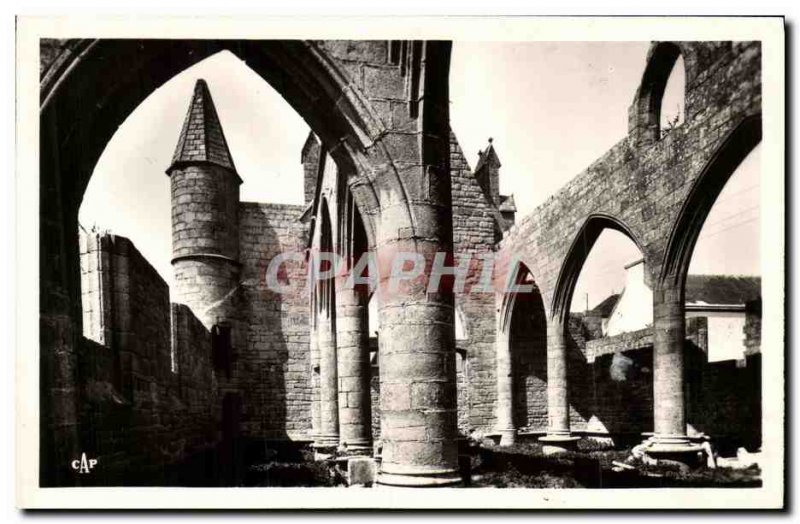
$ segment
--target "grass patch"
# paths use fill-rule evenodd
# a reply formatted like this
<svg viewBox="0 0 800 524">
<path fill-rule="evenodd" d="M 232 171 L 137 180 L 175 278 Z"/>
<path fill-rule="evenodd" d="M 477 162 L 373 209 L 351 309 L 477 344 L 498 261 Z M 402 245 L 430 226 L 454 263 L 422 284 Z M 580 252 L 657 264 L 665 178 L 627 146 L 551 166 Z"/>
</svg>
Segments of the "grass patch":
<svg viewBox="0 0 800 524">
<path fill-rule="evenodd" d="M 637 470 L 613 471 L 613 461 L 625 462 L 630 453 L 629 449 L 610 449 L 607 445 L 586 440 L 578 442 L 578 450 L 557 455 L 545 456 L 540 443 L 521 443 L 506 447 L 481 447 L 475 460 L 473 487 L 575 488 L 635 488 L 676 487 L 761 487 L 760 469 L 756 466 L 745 469 L 729 468 L 682 470 L 676 466 L 634 464 Z"/>
</svg>

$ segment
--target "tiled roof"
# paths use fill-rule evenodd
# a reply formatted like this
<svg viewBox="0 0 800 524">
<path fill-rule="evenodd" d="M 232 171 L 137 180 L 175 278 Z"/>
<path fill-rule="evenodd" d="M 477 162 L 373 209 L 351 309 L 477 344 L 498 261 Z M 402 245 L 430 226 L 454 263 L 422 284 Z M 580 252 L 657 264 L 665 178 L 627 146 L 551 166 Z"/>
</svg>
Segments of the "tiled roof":
<svg viewBox="0 0 800 524">
<path fill-rule="evenodd" d="M 709 304 L 744 304 L 761 296 L 761 277 L 720 275 L 688 275 L 685 289 L 686 303 L 694 303 L 703 302 Z"/>
<path fill-rule="evenodd" d="M 592 309 L 590 313 L 594 316 L 599 316 L 603 318 L 607 318 L 611 313 L 614 307 L 620 298 L 620 294 L 612 294 L 605 299 L 599 304 Z"/>
<path fill-rule="evenodd" d="M 745 276 L 717 275 L 688 275 L 685 290 L 685 304 L 692 304 L 704 303 L 711 305 L 743 305 L 752 300 L 760 298 L 761 294 L 761 277 Z M 620 296 L 619 294 L 612 294 L 591 310 L 592 314 L 607 318 L 611 313 Z"/>
<path fill-rule="evenodd" d="M 496 164 L 496 167 L 500 167 L 501 164 L 492 144 L 492 138 L 489 139 L 489 144 L 483 152 L 479 151 L 479 159 L 474 171 L 474 173 L 478 173 L 487 163 L 491 162 Z"/>
<path fill-rule="evenodd" d="M 498 208 L 501 212 L 516 212 L 517 210 L 514 199 L 514 195 L 500 195 L 500 200 Z"/>
</svg>

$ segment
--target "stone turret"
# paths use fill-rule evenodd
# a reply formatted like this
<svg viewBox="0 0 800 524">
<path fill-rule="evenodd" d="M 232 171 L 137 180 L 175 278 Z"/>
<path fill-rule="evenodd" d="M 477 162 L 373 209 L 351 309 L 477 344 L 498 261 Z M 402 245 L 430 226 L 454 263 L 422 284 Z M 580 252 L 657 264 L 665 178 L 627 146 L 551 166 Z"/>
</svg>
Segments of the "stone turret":
<svg viewBox="0 0 800 524">
<path fill-rule="evenodd" d="M 173 255 L 172 262 L 176 284 L 173 302 L 187 304 L 210 331 L 214 325 L 231 325 L 236 315 L 236 294 L 239 278 L 239 229 L 238 218 L 240 178 L 237 174 L 208 86 L 201 78 L 196 85 L 171 164 L 166 172 L 171 178 Z"/>
<path fill-rule="evenodd" d="M 498 226 L 498 241 L 502 235 L 502 231 L 508 230 L 515 222 L 516 207 L 513 195 L 500 195 L 499 172 L 502 165 L 493 144 L 493 139 L 489 137 L 486 149 L 478 152 L 478 161 L 475 168 L 474 175 L 487 199 L 495 206 L 503 219 Z"/>
<path fill-rule="evenodd" d="M 502 165 L 493 146 L 493 139 L 489 137 L 489 143 L 487 147 L 484 151 L 478 151 L 479 158 L 474 172 L 477 179 L 484 192 L 495 205 L 499 205 L 500 201 L 499 178 L 499 169 Z"/>
</svg>

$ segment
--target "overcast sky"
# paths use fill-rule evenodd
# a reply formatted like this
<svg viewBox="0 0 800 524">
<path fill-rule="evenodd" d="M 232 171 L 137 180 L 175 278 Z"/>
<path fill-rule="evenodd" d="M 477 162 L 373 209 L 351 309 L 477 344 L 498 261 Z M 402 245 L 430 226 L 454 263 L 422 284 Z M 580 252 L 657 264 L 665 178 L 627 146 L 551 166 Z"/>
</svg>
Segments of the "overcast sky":
<svg viewBox="0 0 800 524">
<path fill-rule="evenodd" d="M 456 42 L 453 46 L 451 73 L 451 123 L 472 168 L 490 136 L 502 163 L 500 175 L 501 192 L 514 195 L 521 219 L 627 134 L 627 110 L 641 78 L 649 43 L 509 43 Z M 94 225 L 129 238 L 167 281 L 172 282 L 170 192 L 169 180 L 164 171 L 169 165 L 197 78 L 206 78 L 242 181 L 241 200 L 303 204 L 303 184 L 300 151 L 310 128 L 270 86 L 232 54 L 223 51 L 182 72 L 147 98 L 119 128 L 98 162 L 80 210 L 80 223 L 88 229 Z M 691 273 L 759 274 L 759 147 L 734 174 L 706 222 L 692 260 Z M 573 298 L 574 311 L 594 306 L 611 293 L 621 291 L 624 275 L 623 265 L 640 257 L 633 243 L 619 233 L 603 232 L 585 265 Z M 676 67 L 664 103 L 665 113 L 675 113 L 682 100 L 682 67 Z"/>
</svg>

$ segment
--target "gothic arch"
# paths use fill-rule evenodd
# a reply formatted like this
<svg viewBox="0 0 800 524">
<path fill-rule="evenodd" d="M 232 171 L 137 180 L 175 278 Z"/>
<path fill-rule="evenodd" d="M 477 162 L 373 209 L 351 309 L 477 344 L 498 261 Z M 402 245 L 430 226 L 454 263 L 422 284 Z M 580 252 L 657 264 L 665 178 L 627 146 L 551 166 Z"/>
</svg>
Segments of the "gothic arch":
<svg viewBox="0 0 800 524">
<path fill-rule="evenodd" d="M 683 291 L 685 281 L 695 244 L 710 211 L 728 180 L 745 157 L 760 143 L 762 136 L 761 113 L 743 118 L 740 122 L 728 135 L 704 167 L 700 174 L 695 180 L 672 228 L 669 237 L 658 282 L 660 286 L 678 286 Z"/>
<path fill-rule="evenodd" d="M 335 253 L 334 241 L 332 225 L 333 223 L 326 197 L 321 200 L 319 213 L 320 233 L 318 248 L 319 253 L 325 253 L 330 254 Z M 335 317 L 335 298 L 334 287 L 332 278 L 321 280 L 317 280 L 317 286 L 318 314 L 325 314 L 331 317 Z M 329 269 L 328 265 L 323 269 Z"/>
<path fill-rule="evenodd" d="M 501 296 L 501 303 L 499 309 L 497 330 L 502 333 L 509 334 L 511 327 L 511 321 L 513 314 L 515 303 L 520 293 L 513 291 L 506 291 L 505 288 Z M 509 283 L 513 283 L 513 285 L 521 285 L 529 280 L 532 282 L 533 278 L 532 274 L 526 265 L 521 261 L 517 261 L 514 265 L 513 272 L 509 277 Z"/>
<path fill-rule="evenodd" d="M 227 49 L 243 61 L 275 89 L 308 123 L 321 140 L 342 171 L 347 173 L 357 206 L 364 214 L 368 236 L 374 237 L 374 216 L 381 207 L 382 194 L 392 194 L 395 200 L 407 200 L 407 194 L 390 154 L 381 139 L 386 130 L 380 118 L 365 95 L 320 45 L 311 41 L 201 40 L 71 40 L 43 74 L 40 86 L 40 108 L 42 128 L 40 169 L 43 173 L 51 171 L 59 178 L 67 209 L 78 207 L 97 161 L 116 130 L 144 99 L 174 76 L 200 61 Z M 404 217 L 412 226 L 412 214 L 407 205 Z"/>
<path fill-rule="evenodd" d="M 566 322 L 573 293 L 584 264 L 591 250 L 601 233 L 606 229 L 610 229 L 620 232 L 631 240 L 637 247 L 645 259 L 647 266 L 647 252 L 632 230 L 618 218 L 604 214 L 592 214 L 586 220 L 578 232 L 571 244 L 558 275 L 552 301 L 550 318 L 562 322 Z"/>
<path fill-rule="evenodd" d="M 370 90 L 360 88 L 336 55 L 335 43 L 269 40 L 186 40 L 86 39 L 65 41 L 43 40 L 40 86 L 40 251 L 42 390 L 50 392 L 42 397 L 41 435 L 43 449 L 47 450 L 40 461 L 42 485 L 58 485 L 71 482 L 69 469 L 59 465 L 79 447 L 76 425 L 74 379 L 76 345 L 81 329 L 79 248 L 76 234 L 80 204 L 99 157 L 119 126 L 149 95 L 174 76 L 207 57 L 227 49 L 238 57 L 273 87 L 307 121 L 342 170 L 352 177 L 346 182 L 364 219 L 371 246 L 375 243 L 378 218 L 388 204 L 393 208 L 393 224 L 401 231 L 416 231 L 409 195 L 418 190 L 405 187 L 398 170 L 402 152 L 418 161 L 422 153 L 415 148 L 399 149 L 390 130 L 384 127 L 388 120 L 370 101 Z M 437 79 L 446 78 L 449 65 L 449 43 L 424 43 L 431 56 L 425 65 Z M 389 78 L 394 89 L 402 84 L 400 66 Z M 425 109 L 429 112 L 438 107 L 426 97 Z M 424 130 L 437 123 L 422 122 Z M 379 47 L 381 42 L 363 43 Z"/>
<path fill-rule="evenodd" d="M 652 144 L 660 140 L 661 133 L 660 124 L 661 104 L 668 80 L 679 57 L 683 55 L 686 73 L 685 82 L 688 87 L 690 83 L 690 72 L 694 69 L 689 67 L 690 61 L 694 59 L 691 50 L 680 43 L 668 42 L 655 42 L 648 52 L 647 63 L 631 109 L 629 128 L 630 133 L 638 143 L 645 145 Z M 689 113 L 689 108 L 684 105 L 687 118 Z"/>
</svg>

